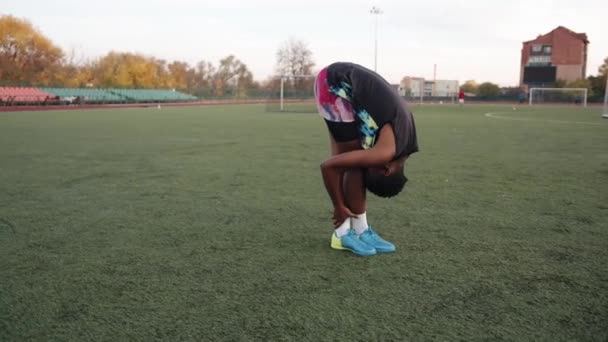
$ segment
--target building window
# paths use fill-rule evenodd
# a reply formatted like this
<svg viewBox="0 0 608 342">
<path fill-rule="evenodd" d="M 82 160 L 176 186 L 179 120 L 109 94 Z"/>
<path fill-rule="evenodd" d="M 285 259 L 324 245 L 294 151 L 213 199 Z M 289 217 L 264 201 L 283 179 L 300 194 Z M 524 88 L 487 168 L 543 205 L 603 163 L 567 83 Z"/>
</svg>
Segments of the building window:
<svg viewBox="0 0 608 342">
<path fill-rule="evenodd" d="M 530 56 L 528 63 L 528 65 L 549 65 L 551 62 L 551 57 L 546 55 L 542 55 L 538 56 Z"/>
<path fill-rule="evenodd" d="M 542 46 L 540 45 L 533 45 L 532 48 L 532 52 L 541 52 L 542 50 Z"/>
<path fill-rule="evenodd" d="M 543 46 L 543 52 L 546 54 L 551 54 L 552 52 L 552 46 L 548 45 L 547 46 Z"/>
</svg>

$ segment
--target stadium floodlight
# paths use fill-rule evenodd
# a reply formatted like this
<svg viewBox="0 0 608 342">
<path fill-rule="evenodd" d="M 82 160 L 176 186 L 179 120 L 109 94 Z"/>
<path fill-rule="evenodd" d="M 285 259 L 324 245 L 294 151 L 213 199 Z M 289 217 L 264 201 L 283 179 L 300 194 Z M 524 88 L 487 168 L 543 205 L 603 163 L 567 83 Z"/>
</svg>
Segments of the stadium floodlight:
<svg viewBox="0 0 608 342">
<path fill-rule="evenodd" d="M 383 13 L 378 7 L 373 6 L 371 10 L 370 9 L 370 14 L 374 15 L 375 17 L 375 38 L 374 57 L 374 71 L 377 72 L 377 57 L 378 37 L 378 16 Z"/>
<path fill-rule="evenodd" d="M 541 103 L 571 103 L 580 104 L 587 108 L 587 100 L 588 92 L 587 88 L 530 88 L 529 97 L 529 105 Z"/>
</svg>

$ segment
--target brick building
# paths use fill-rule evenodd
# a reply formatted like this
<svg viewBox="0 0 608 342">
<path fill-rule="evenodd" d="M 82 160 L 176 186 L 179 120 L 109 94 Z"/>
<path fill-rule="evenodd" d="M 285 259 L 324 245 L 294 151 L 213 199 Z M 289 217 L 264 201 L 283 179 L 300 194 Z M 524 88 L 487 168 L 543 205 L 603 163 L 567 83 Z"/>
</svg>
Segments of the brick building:
<svg viewBox="0 0 608 342">
<path fill-rule="evenodd" d="M 577 33 L 562 26 L 559 26 L 547 34 L 539 35 L 536 39 L 524 42 L 522 47 L 520 69 L 520 85 L 530 87 L 545 86 L 550 86 L 557 80 L 563 80 L 569 82 L 585 78 L 586 74 L 587 60 L 587 49 L 589 42 L 586 33 Z"/>
</svg>

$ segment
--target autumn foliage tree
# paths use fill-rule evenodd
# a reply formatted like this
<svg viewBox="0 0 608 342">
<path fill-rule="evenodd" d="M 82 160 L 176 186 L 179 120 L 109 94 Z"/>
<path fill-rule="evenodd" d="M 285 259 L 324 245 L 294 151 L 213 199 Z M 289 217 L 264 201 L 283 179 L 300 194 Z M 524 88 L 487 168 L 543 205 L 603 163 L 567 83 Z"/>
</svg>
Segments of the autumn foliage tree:
<svg viewBox="0 0 608 342">
<path fill-rule="evenodd" d="M 216 67 L 210 62 L 202 60 L 193 66 L 183 61 L 167 61 L 136 53 L 112 51 L 94 60 L 82 61 L 76 60 L 74 51 L 67 55 L 40 32 L 29 21 L 11 16 L 0 16 L 0 84 L 13 85 L 47 86 L 77 88 L 87 87 L 104 88 L 140 88 L 175 89 L 203 97 L 224 96 L 247 97 L 250 90 L 259 87 L 247 65 L 234 55 L 229 55 L 221 59 Z"/>
<path fill-rule="evenodd" d="M 63 53 L 60 48 L 55 45 L 32 25 L 29 21 L 8 15 L 9 16 L 0 16 L 0 81 L 4 83 L 29 83 L 39 85 L 45 85 L 50 83 L 54 73 L 58 71 L 62 63 Z"/>
<path fill-rule="evenodd" d="M 500 87 L 497 85 L 493 83 L 489 82 L 485 82 L 481 84 L 480 84 L 477 90 L 477 95 L 481 97 L 488 98 L 497 97 L 500 93 Z"/>
<path fill-rule="evenodd" d="M 467 80 L 459 89 L 465 93 L 473 94 L 477 94 L 479 86 L 474 80 Z"/>
<path fill-rule="evenodd" d="M 164 73 L 167 73 L 166 69 L 157 65 L 158 62 L 153 58 L 144 56 L 139 54 L 116 52 L 111 52 L 93 63 L 92 67 L 93 73 L 93 83 L 101 87 L 132 88 L 152 88 L 164 86 L 173 86 L 172 82 L 167 82 Z M 170 84 L 161 84 L 163 83 L 172 83 Z"/>
</svg>

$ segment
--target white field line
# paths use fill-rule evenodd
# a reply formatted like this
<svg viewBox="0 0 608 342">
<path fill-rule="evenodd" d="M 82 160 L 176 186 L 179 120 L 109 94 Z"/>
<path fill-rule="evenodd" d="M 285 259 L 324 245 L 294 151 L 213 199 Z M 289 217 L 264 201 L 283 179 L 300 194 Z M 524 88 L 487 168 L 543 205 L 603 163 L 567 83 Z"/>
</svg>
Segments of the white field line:
<svg viewBox="0 0 608 342">
<path fill-rule="evenodd" d="M 527 118 L 513 117 L 501 116 L 498 114 L 507 114 L 503 112 L 489 112 L 484 114 L 484 116 L 495 119 L 509 120 L 518 121 L 532 121 L 545 122 L 561 124 L 572 124 L 595 125 L 602 125 L 602 123 L 587 122 L 579 121 L 569 121 L 561 120 L 543 119 Z"/>
</svg>

